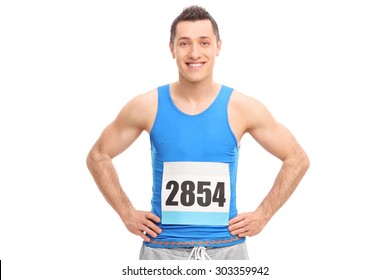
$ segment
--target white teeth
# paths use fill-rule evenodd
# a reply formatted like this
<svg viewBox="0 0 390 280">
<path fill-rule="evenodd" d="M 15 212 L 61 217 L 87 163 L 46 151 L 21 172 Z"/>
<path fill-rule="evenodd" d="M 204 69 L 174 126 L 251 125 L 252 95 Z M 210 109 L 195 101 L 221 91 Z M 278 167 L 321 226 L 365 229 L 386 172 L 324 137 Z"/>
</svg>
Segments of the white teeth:
<svg viewBox="0 0 390 280">
<path fill-rule="evenodd" d="M 189 63 L 189 66 L 192 67 L 199 67 L 203 65 L 202 63 Z"/>
</svg>

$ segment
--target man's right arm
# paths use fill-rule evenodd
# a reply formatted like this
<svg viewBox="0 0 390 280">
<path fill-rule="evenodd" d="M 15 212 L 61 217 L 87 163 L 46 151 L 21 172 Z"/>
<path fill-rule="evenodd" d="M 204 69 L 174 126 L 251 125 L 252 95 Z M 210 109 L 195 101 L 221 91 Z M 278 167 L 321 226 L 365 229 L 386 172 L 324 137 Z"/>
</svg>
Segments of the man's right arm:
<svg viewBox="0 0 390 280">
<path fill-rule="evenodd" d="M 138 211 L 133 207 L 131 203 L 120 184 L 117 172 L 112 162 L 112 159 L 127 149 L 139 136 L 143 130 L 149 131 L 153 123 L 157 106 L 157 99 L 155 91 L 139 96 L 130 101 L 121 111 L 113 122 L 105 128 L 101 135 L 90 151 L 87 158 L 87 165 L 99 189 L 107 201 L 118 214 L 126 226 L 128 230 L 134 234 L 142 237 L 145 241 L 149 242 L 151 240 L 144 234 L 147 233 L 155 238 L 162 230 L 154 224 L 160 221 L 160 218 L 150 212 Z"/>
</svg>

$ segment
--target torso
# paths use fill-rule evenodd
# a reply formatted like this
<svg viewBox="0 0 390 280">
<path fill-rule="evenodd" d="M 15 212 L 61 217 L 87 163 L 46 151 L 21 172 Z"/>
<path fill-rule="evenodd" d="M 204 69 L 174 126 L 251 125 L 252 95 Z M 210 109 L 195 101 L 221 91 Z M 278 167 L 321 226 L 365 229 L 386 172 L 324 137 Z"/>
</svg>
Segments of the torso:
<svg viewBox="0 0 390 280">
<path fill-rule="evenodd" d="M 215 98 L 212 94 L 198 101 L 212 101 L 193 103 L 183 103 L 184 99 L 182 95 L 178 104 L 174 101 L 168 85 L 158 88 L 158 108 L 150 133 L 153 174 L 153 187 L 152 212 L 161 218 L 160 228 L 164 231 L 156 238 L 151 238 L 152 242 L 148 246 L 178 247 L 193 244 L 203 244 L 211 246 L 225 246 L 241 243 L 243 239 L 232 237 L 227 228 L 229 220 L 237 215 L 236 202 L 236 178 L 239 148 L 236 137 L 232 131 L 229 123 L 228 108 L 232 92 L 231 88 L 220 86 Z"/>
</svg>

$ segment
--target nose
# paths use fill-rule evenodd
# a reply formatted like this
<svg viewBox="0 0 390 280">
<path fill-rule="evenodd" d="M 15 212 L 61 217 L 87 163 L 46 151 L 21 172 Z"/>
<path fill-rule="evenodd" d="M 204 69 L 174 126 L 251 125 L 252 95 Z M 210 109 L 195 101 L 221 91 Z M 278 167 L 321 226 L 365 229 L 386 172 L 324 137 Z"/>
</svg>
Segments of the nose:
<svg viewBox="0 0 390 280">
<path fill-rule="evenodd" d="M 198 59 L 200 57 L 199 48 L 196 44 L 193 44 L 191 47 L 190 52 L 189 54 L 190 58 L 194 59 Z"/>
</svg>

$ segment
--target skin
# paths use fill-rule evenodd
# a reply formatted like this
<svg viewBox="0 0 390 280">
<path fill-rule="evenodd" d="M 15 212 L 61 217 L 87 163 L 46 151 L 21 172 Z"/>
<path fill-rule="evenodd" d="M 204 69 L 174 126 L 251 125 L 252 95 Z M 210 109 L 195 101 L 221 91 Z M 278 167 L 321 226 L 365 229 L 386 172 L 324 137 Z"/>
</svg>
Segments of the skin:
<svg viewBox="0 0 390 280">
<path fill-rule="evenodd" d="M 289 198 L 296 188 L 309 167 L 309 160 L 306 154 L 289 130 L 276 121 L 264 105 L 257 100 L 234 90 L 229 103 L 228 112 L 229 122 L 236 138 L 239 143 L 244 134 L 248 133 L 265 149 L 270 153 L 281 160 L 282 166 L 268 194 L 260 204 L 253 212 L 241 213 L 229 221 L 229 230 L 232 235 L 245 236 L 253 236 L 261 232 L 267 223 Z M 112 159 L 130 147 L 143 131 L 150 133 L 157 111 L 157 88 L 147 93 L 139 95 L 128 102 L 119 113 L 115 120 L 105 128 L 101 135 L 90 151 L 87 158 L 87 165 L 97 185 L 105 198 L 118 214 L 129 231 L 149 242 L 146 233 L 156 238 L 162 231 L 155 223 L 160 222 L 160 218 L 150 212 L 135 209 L 121 186 Z M 205 110 L 215 99 L 221 86 L 213 80 L 213 71 L 215 60 L 221 49 L 222 41 L 217 41 L 210 22 L 206 20 L 191 22 L 180 22 L 177 26 L 175 39 L 169 45 L 172 56 L 176 61 L 178 68 L 178 81 L 170 85 L 171 95 L 176 106 L 182 111 L 191 115 L 197 114 Z"/>
</svg>

